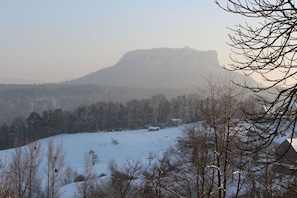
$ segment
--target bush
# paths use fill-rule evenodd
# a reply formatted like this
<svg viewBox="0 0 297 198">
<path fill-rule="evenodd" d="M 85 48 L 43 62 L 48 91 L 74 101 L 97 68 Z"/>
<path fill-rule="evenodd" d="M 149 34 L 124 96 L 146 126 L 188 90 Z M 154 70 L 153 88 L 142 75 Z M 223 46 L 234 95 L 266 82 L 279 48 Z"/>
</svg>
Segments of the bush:
<svg viewBox="0 0 297 198">
<path fill-rule="evenodd" d="M 65 185 L 73 182 L 75 180 L 73 179 L 77 177 L 77 173 L 74 171 L 73 170 L 71 167 L 67 167 L 65 170 L 65 174 L 63 178 L 62 179 L 62 185 Z"/>
<path fill-rule="evenodd" d="M 74 180 L 74 182 L 78 182 L 85 181 L 85 176 L 84 176 L 80 174 L 80 175 L 77 176 Z"/>
<path fill-rule="evenodd" d="M 111 142 L 112 140 L 112 144 L 116 145 L 120 143 L 115 139 L 112 138 Z"/>
<path fill-rule="evenodd" d="M 104 173 L 102 173 L 97 177 L 100 177 L 98 178 L 103 177 L 107 175 Z"/>
</svg>

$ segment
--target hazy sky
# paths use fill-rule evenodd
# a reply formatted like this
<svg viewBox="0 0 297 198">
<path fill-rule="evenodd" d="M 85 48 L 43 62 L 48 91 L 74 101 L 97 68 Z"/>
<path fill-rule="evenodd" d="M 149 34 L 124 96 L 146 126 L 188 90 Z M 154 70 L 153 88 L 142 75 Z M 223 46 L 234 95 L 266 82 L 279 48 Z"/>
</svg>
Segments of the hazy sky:
<svg viewBox="0 0 297 198">
<path fill-rule="evenodd" d="M 162 47 L 179 48 L 186 46 L 200 50 L 217 50 L 221 64 L 227 64 L 230 50 L 226 43 L 228 39 L 226 27 L 235 25 L 240 22 L 236 16 L 225 12 L 216 5 L 213 0 L 152 0 L 148 1 L 142 0 L 55 0 L 51 1 L 29 0 L 2 0 L 0 4 L 0 24 L 1 28 L 0 35 L 0 77 L 29 79 L 38 82 L 57 82 L 79 77 L 106 67 L 113 65 L 128 51 L 139 49 L 146 49 Z"/>
</svg>

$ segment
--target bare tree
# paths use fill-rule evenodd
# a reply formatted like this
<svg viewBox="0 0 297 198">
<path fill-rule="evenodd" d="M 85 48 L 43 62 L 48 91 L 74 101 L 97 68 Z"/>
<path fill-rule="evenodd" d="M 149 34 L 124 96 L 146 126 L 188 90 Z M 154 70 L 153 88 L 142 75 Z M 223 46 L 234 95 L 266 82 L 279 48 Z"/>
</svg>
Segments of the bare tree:
<svg viewBox="0 0 297 198">
<path fill-rule="evenodd" d="M 141 191 L 140 184 L 137 183 L 137 179 L 138 180 L 142 179 L 140 178 L 142 171 L 142 166 L 140 160 L 131 160 L 127 159 L 125 162 L 120 165 L 118 165 L 114 160 L 110 161 L 109 166 L 109 168 L 111 172 L 111 176 L 105 180 L 100 181 L 100 182 L 97 187 L 98 196 L 96 197 L 119 197 L 123 198 L 130 197 L 144 197 L 142 196 L 141 195 Z"/>
<path fill-rule="evenodd" d="M 60 196 L 59 192 L 62 186 L 63 179 L 65 170 L 64 169 L 64 165 L 65 153 L 63 149 L 63 144 L 61 143 L 54 145 L 53 141 L 49 141 L 47 145 L 47 151 L 46 155 L 47 161 L 47 165 L 46 170 L 47 176 L 46 197 L 51 198 L 56 198 L 60 197 Z"/>
<path fill-rule="evenodd" d="M 93 156 L 89 154 L 85 154 L 84 159 L 84 181 L 80 182 L 77 186 L 78 191 L 82 198 L 95 197 L 97 192 L 96 189 L 97 184 L 96 180 L 96 176 L 95 171 L 93 167 L 94 165 L 93 160 Z"/>
<path fill-rule="evenodd" d="M 39 143 L 36 142 L 23 147 L 15 148 L 15 152 L 12 156 L 12 161 L 10 165 L 9 175 L 6 177 L 10 177 L 13 184 L 13 188 L 17 197 L 36 197 L 40 196 L 40 185 L 41 179 L 39 173 L 39 166 L 41 162 L 41 147 Z"/>
<path fill-rule="evenodd" d="M 11 197 L 15 197 L 15 193 L 14 193 L 12 184 L 13 184 L 12 178 L 9 175 L 9 170 L 8 172 L 7 168 L 8 170 L 7 161 L 6 158 L 4 162 L 0 161 L 0 195 L 1 198 Z"/>
<path fill-rule="evenodd" d="M 206 141 L 212 142 L 213 146 L 212 150 L 213 156 L 213 160 L 211 164 L 208 164 L 208 167 L 213 169 L 215 172 L 217 191 L 217 197 L 226 197 L 228 181 L 231 179 L 233 170 L 232 162 L 236 157 L 241 155 L 242 151 L 238 148 L 237 144 L 239 144 L 242 134 L 240 128 L 236 127 L 236 122 L 240 117 L 240 106 L 245 94 L 244 90 L 232 83 L 232 76 L 226 79 L 222 79 L 214 80 L 211 75 L 207 80 L 206 87 L 202 91 L 207 99 L 206 101 L 207 111 L 204 112 L 209 128 L 204 128 L 210 136 Z"/>
<path fill-rule="evenodd" d="M 40 184 L 41 180 L 39 168 L 42 160 L 41 150 L 41 146 L 40 143 L 36 142 L 30 144 L 25 147 L 27 150 L 25 158 L 29 161 L 29 165 L 28 170 L 29 173 L 28 178 L 28 196 L 31 197 L 38 197 L 40 194 Z"/>
<path fill-rule="evenodd" d="M 205 97 L 204 103 L 204 107 L 202 114 L 204 121 L 196 124 L 187 125 L 184 129 L 184 136 L 178 139 L 178 143 L 177 147 L 167 151 L 161 159 L 150 168 L 143 172 L 144 178 L 143 195 L 157 197 L 221 197 L 219 198 L 233 196 L 238 197 L 244 194 L 244 189 L 246 189 L 245 183 L 251 166 L 246 161 L 251 160 L 245 154 L 243 149 L 245 146 L 241 141 L 243 132 L 246 130 L 240 127 L 240 123 L 236 123 L 241 118 L 241 113 L 240 109 L 244 95 L 244 90 L 231 82 L 232 78 L 215 80 L 211 76 L 207 82 L 207 86 L 204 86 L 203 92 Z"/>
<path fill-rule="evenodd" d="M 268 105 L 268 111 L 260 117 L 271 122 L 259 136 L 263 139 L 261 147 L 268 147 L 276 136 L 290 129 L 293 134 L 296 123 L 296 111 L 291 111 L 292 104 L 296 102 L 296 98 L 297 86 L 296 82 L 297 66 L 297 55 L 296 51 L 297 45 L 297 34 L 296 30 L 297 18 L 297 8 L 294 0 L 277 0 L 273 1 L 269 0 L 216 0 L 215 2 L 223 9 L 228 12 L 242 16 L 250 21 L 239 25 L 234 28 L 230 28 L 231 31 L 229 44 L 232 48 L 232 54 L 231 56 L 232 62 L 229 69 L 235 71 L 241 71 L 248 75 L 257 74 L 266 82 L 267 86 L 253 86 L 242 84 L 241 85 L 251 90 L 258 95 L 263 102 Z M 281 124 L 288 114 L 294 114 L 290 123 L 285 126 Z M 268 100 L 263 97 L 264 92 L 269 92 L 270 98 Z M 251 23 L 256 21 L 259 23 Z M 274 113 L 268 113 L 273 111 L 274 109 Z M 259 117 L 254 118 L 259 120 Z"/>
<path fill-rule="evenodd" d="M 214 197 L 215 181 L 216 181 L 215 174 L 215 169 L 209 168 L 213 163 L 213 136 L 208 130 L 204 130 L 199 124 L 192 124 L 184 128 L 184 136 L 179 139 L 177 147 L 174 151 L 174 156 L 175 162 L 171 162 L 171 166 L 175 167 L 174 174 L 172 174 L 167 168 L 166 175 L 170 175 L 171 179 L 172 180 L 176 181 L 175 187 L 177 188 L 173 191 L 178 192 L 185 197 Z"/>
</svg>

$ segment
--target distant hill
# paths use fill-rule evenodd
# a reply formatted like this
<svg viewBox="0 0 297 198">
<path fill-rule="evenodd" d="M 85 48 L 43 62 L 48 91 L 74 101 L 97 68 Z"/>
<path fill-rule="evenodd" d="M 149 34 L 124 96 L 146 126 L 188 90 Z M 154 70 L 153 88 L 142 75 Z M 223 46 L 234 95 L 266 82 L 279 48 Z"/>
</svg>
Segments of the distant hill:
<svg viewBox="0 0 297 198">
<path fill-rule="evenodd" d="M 173 89 L 142 89 L 123 87 L 117 87 L 94 85 L 84 85 L 64 84 L 33 84 L 27 85 L 5 84 L 0 84 L 0 106 L 1 110 L 0 119 L 0 126 L 4 123 L 10 124 L 13 119 L 20 116 L 26 117 L 33 111 L 40 113 L 45 110 L 61 108 L 64 110 L 72 110 L 81 105 L 89 105 L 100 101 L 107 102 L 111 101 L 124 103 L 130 100 L 135 99 L 139 100 L 151 97 L 158 94 L 163 94 L 168 98 L 170 98 L 189 93 L 183 90 Z"/>
<path fill-rule="evenodd" d="M 157 48 L 159 49 L 137 50 L 126 53 L 115 65 L 95 72 L 85 76 L 68 82 L 53 84 L 28 84 L 24 85 L 0 84 L 0 105 L 1 109 L 0 120 L 0 125 L 6 122 L 8 124 L 15 118 L 19 116 L 27 116 L 30 112 L 35 111 L 40 113 L 45 110 L 60 108 L 64 110 L 70 110 L 82 105 L 95 103 L 99 101 L 106 101 L 126 102 L 132 99 L 140 99 L 153 97 L 153 95 L 162 94 L 169 99 L 176 96 L 189 94 L 198 92 L 197 87 L 203 86 L 210 73 L 217 77 L 217 75 L 224 77 L 230 74 L 240 81 L 244 76 L 234 72 L 227 72 L 219 65 L 216 51 L 200 51 L 189 48 L 172 49 L 168 48 Z"/>
<path fill-rule="evenodd" d="M 222 76 L 229 75 L 226 73 L 231 73 L 223 69 L 219 64 L 216 51 L 200 51 L 186 47 L 184 48 L 175 49 L 169 48 L 161 48 L 142 50 L 137 50 L 126 53 L 119 61 L 118 63 L 110 67 L 105 68 L 80 78 L 67 82 L 71 84 L 94 84 L 107 86 L 143 88 L 176 88 L 193 89 L 207 78 L 209 73 Z M 232 72 L 237 79 L 243 78 L 243 75 Z"/>
</svg>

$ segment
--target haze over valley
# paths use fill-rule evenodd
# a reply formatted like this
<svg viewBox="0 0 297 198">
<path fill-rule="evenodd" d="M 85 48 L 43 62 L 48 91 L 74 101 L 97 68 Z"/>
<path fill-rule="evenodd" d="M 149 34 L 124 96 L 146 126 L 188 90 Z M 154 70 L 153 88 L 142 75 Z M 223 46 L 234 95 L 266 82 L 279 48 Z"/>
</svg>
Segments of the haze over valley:
<svg viewBox="0 0 297 198">
<path fill-rule="evenodd" d="M 137 50 L 128 52 L 113 66 L 102 69 L 77 79 L 60 83 L 52 84 L 34 84 L 20 85 L 4 84 L 0 85 L 0 100 L 3 114 L 0 118 L 0 123 L 9 122 L 17 116 L 26 116 L 35 111 L 39 113 L 46 110 L 61 108 L 64 110 L 71 110 L 81 105 L 87 105 L 101 101 L 106 102 L 110 101 L 119 102 L 126 102 L 133 99 L 141 99 L 148 98 L 161 93 L 169 99 L 180 95 L 195 94 L 199 93 L 198 88 L 204 86 L 209 75 L 213 75 L 213 78 L 231 79 L 243 82 L 247 79 L 242 75 L 235 72 L 231 75 L 220 66 L 218 62 L 216 51 L 200 51 L 186 47 L 177 49 L 169 48 L 159 48 L 143 50 Z"/>
</svg>

